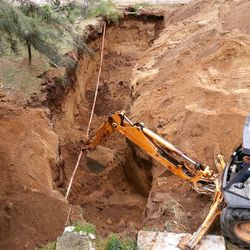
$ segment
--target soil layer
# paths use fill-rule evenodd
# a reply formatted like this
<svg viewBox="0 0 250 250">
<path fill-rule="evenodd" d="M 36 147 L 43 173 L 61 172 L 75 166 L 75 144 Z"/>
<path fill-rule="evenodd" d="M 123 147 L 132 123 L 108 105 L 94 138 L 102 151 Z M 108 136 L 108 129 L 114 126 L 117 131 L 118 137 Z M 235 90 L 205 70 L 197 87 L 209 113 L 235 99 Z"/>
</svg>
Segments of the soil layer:
<svg viewBox="0 0 250 250">
<path fill-rule="evenodd" d="M 105 42 L 104 61 L 99 92 L 91 132 L 97 128 L 110 112 L 125 109 L 132 120 L 145 123 L 148 127 L 175 144 L 193 158 L 213 167 L 214 149 L 219 145 L 227 160 L 234 148 L 241 142 L 242 127 L 250 105 L 249 93 L 250 43 L 248 19 L 249 1 L 200 1 L 176 8 L 160 10 L 161 15 L 153 16 L 143 9 L 141 18 L 127 17 L 118 24 L 108 26 Z M 77 67 L 70 75 L 71 82 L 67 86 L 62 80 L 66 69 L 55 69 L 48 72 L 43 87 L 44 99 L 35 98 L 37 108 L 21 105 L 12 100 L 1 89 L 0 100 L 0 153 L 1 163 L 0 214 L 0 249 L 33 249 L 39 245 L 54 240 L 63 230 L 67 215 L 69 204 L 63 197 L 85 135 L 92 105 L 100 58 L 101 27 L 92 27 L 93 31 L 87 42 L 93 53 L 78 53 Z M 140 152 L 133 148 L 127 148 L 127 141 L 121 135 L 113 135 L 104 144 L 91 153 L 80 165 L 70 196 L 70 203 L 74 204 L 70 221 L 89 221 L 95 224 L 99 233 L 105 235 L 111 232 L 135 231 L 139 228 L 155 229 L 164 227 L 169 231 L 195 231 L 208 211 L 210 204 L 210 199 L 194 192 L 189 184 L 177 178 Z M 129 167 L 126 158 L 126 150 L 137 155 L 136 171 Z M 146 185 L 141 185 L 140 178 L 134 178 L 136 172 L 145 179 Z M 49 109 L 40 105 L 48 103 Z M 212 232 L 220 232 L 218 227 Z"/>
</svg>

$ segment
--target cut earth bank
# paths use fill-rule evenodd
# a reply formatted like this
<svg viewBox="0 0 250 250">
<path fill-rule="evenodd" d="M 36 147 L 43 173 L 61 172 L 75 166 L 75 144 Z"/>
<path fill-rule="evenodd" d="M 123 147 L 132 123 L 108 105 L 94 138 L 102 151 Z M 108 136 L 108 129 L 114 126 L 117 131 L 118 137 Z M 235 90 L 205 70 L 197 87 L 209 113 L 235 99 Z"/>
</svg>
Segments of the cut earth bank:
<svg viewBox="0 0 250 250">
<path fill-rule="evenodd" d="M 144 14 L 139 18 L 127 17 L 118 24 L 108 26 L 105 43 L 104 62 L 94 119 L 92 125 L 92 130 L 96 129 L 110 112 L 125 109 L 132 120 L 145 122 L 146 126 L 167 138 L 192 157 L 213 167 L 213 154 L 217 142 L 227 158 L 241 139 L 242 126 L 250 104 L 249 82 L 250 52 L 249 40 L 250 28 L 247 21 L 250 3 L 245 1 L 195 1 L 193 3 L 175 9 L 153 10 L 154 14 Z M 78 62 L 75 71 L 67 73 L 69 84 L 65 85 L 62 80 L 64 69 L 52 70 L 47 74 L 41 97 L 29 101 L 30 105 L 22 106 L 9 98 L 5 94 L 1 94 L 0 120 L 1 140 L 0 148 L 1 160 L 1 210 L 0 215 L 1 249 L 32 249 L 36 246 L 54 240 L 62 232 L 67 216 L 69 205 L 63 196 L 76 161 L 84 136 L 89 118 L 100 59 L 101 27 L 92 27 L 88 37 L 88 46 L 93 50 L 94 54 L 78 53 Z M 126 140 L 119 135 L 113 135 L 97 152 L 103 164 L 103 168 L 98 167 L 88 158 L 80 164 L 70 196 L 70 203 L 74 204 L 71 221 L 87 220 L 95 224 L 100 235 L 128 230 L 132 233 L 141 228 L 165 228 L 170 231 L 184 231 L 193 232 L 199 225 L 209 209 L 210 202 L 207 197 L 197 194 L 192 190 L 189 184 L 179 180 L 133 147 L 127 147 Z M 132 171 L 129 164 L 129 155 L 134 163 L 136 157 L 137 168 Z M 134 154 L 126 154 L 126 149 L 131 150 Z"/>
</svg>

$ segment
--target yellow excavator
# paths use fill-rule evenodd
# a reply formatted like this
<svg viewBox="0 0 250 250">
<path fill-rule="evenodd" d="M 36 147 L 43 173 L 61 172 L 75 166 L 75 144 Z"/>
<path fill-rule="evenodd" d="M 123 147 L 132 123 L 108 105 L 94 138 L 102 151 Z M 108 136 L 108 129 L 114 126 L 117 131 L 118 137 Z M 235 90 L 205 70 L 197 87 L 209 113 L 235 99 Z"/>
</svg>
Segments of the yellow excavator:
<svg viewBox="0 0 250 250">
<path fill-rule="evenodd" d="M 171 172 L 177 176 L 192 183 L 193 188 L 196 192 L 213 196 L 213 201 L 209 212 L 204 221 L 195 233 L 191 237 L 182 239 L 178 246 L 182 249 L 194 249 L 211 226 L 216 217 L 220 215 L 221 226 L 223 234 L 233 242 L 243 247 L 250 248 L 250 177 L 246 181 L 244 178 L 250 172 L 250 164 L 244 162 L 245 157 L 250 158 L 250 113 L 247 118 L 244 129 L 243 136 L 243 144 L 238 147 L 232 155 L 230 160 L 226 165 L 222 154 L 217 155 L 218 160 L 216 165 L 218 173 L 214 173 L 207 165 L 198 162 L 192 159 L 172 144 L 162 137 L 150 130 L 142 123 L 134 123 L 126 116 L 124 111 L 120 111 L 112 114 L 107 119 L 84 145 L 82 149 L 83 153 L 87 154 L 89 150 L 93 150 L 107 138 L 111 134 L 117 131 L 123 135 L 129 140 L 140 148 L 147 154 L 167 168 Z"/>
</svg>

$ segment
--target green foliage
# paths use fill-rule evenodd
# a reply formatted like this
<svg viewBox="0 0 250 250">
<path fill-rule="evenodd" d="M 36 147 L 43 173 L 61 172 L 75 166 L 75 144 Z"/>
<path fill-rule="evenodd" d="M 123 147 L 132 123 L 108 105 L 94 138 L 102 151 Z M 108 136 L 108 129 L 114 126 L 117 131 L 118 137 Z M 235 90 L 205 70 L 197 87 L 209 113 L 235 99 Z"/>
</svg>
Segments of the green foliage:
<svg viewBox="0 0 250 250">
<path fill-rule="evenodd" d="M 31 45 L 41 53 L 45 55 L 54 63 L 58 65 L 63 65 L 64 63 L 63 59 L 57 52 L 53 47 L 51 43 L 50 45 L 47 41 L 49 37 L 52 40 L 56 39 L 53 33 L 40 26 L 38 22 L 30 17 L 26 16 L 19 10 L 10 4 L 5 0 L 0 0 L 0 29 L 1 33 L 4 33 L 13 40 L 18 39 L 28 45 Z M 12 43 L 12 48 L 15 43 Z"/>
<path fill-rule="evenodd" d="M 122 244 L 119 238 L 114 234 L 110 236 L 108 240 L 107 244 L 105 248 L 105 250 L 118 250 L 122 249 Z"/>
<path fill-rule="evenodd" d="M 2 56 L 6 42 L 14 52 L 18 52 L 16 40 L 20 41 L 29 48 L 31 46 L 50 59 L 53 64 L 59 66 L 73 65 L 75 64 L 74 60 L 68 57 L 60 55 L 57 50 L 61 42 L 65 45 L 67 43 L 71 45 L 67 47 L 72 48 L 72 45 L 78 46 L 76 42 L 74 42 L 75 36 L 72 26 L 65 15 L 62 14 L 60 9 L 55 6 L 45 5 L 41 7 L 32 3 L 28 0 L 20 0 L 21 4 L 18 8 L 13 6 L 6 0 L 0 0 L 0 32 L 1 36 L 0 43 L 0 52 Z M 28 50 L 30 57 L 31 55 L 31 50 Z"/>
<path fill-rule="evenodd" d="M 74 13 L 75 17 L 80 16 L 80 12 L 79 10 L 80 6 L 76 5 L 77 4 L 69 3 L 68 5 L 60 6 L 58 3 L 57 5 L 52 3 L 52 4 L 39 5 L 34 3 L 29 0 L 22 0 L 20 3 L 19 9 L 27 16 L 31 17 L 34 19 L 39 20 L 39 22 L 43 22 L 51 24 L 62 24 L 67 22 L 71 20 L 67 17 L 72 15 L 71 11 L 72 12 L 76 12 L 78 13 Z"/>
<path fill-rule="evenodd" d="M 39 250 L 56 250 L 56 241 L 52 242 L 51 242 L 46 245 L 41 246 L 36 249 Z"/>
<path fill-rule="evenodd" d="M 234 243 L 232 243 L 228 240 L 227 239 L 225 240 L 226 246 L 226 250 L 238 250 L 236 249 L 240 250 L 240 248 L 236 248 L 233 244 Z"/>
<path fill-rule="evenodd" d="M 107 21 L 115 23 L 119 21 L 119 20 L 122 16 L 122 12 L 118 11 L 114 3 L 113 4 L 111 0 L 100 0 L 100 2 L 96 3 L 95 3 L 89 7 L 88 13 L 88 17 L 96 17 L 101 16 L 108 20 Z"/>
<path fill-rule="evenodd" d="M 95 234 L 96 230 L 95 225 L 94 225 L 91 223 L 86 223 L 88 222 L 84 223 L 77 222 L 72 225 L 76 228 L 75 229 L 74 231 L 79 233 L 81 231 L 88 233 L 90 233 Z"/>
<path fill-rule="evenodd" d="M 63 12 L 65 16 L 68 20 L 70 23 L 74 23 L 74 22 L 77 18 L 81 16 L 81 12 L 82 6 L 78 5 L 80 4 L 72 3 L 68 3 L 70 4 L 60 7 L 60 12 Z"/>
<path fill-rule="evenodd" d="M 143 3 L 135 3 L 131 8 L 134 12 L 138 12 L 139 10 L 143 8 L 150 7 L 151 5 L 152 4 L 145 2 L 141 2 Z"/>
<path fill-rule="evenodd" d="M 129 237 L 122 238 L 117 236 L 116 234 L 111 234 L 109 237 L 107 242 L 105 246 L 105 250 L 138 250 L 138 248 L 135 240 L 134 240 Z"/>
<path fill-rule="evenodd" d="M 35 33 L 38 33 L 38 27 L 36 23 L 32 21 L 28 17 L 24 15 L 18 10 L 12 6 L 7 2 L 3 0 L 1 0 L 0 3 L 0 29 L 4 31 L 9 34 L 14 34 L 18 36 L 20 38 L 25 39 L 29 37 Z"/>
<path fill-rule="evenodd" d="M 36 16 L 35 17 L 35 18 L 39 18 L 39 15 L 42 21 L 47 21 L 45 22 L 50 23 L 54 22 L 59 23 L 59 19 L 56 14 L 55 14 L 53 9 L 51 5 L 44 5 L 40 7 Z"/>
</svg>

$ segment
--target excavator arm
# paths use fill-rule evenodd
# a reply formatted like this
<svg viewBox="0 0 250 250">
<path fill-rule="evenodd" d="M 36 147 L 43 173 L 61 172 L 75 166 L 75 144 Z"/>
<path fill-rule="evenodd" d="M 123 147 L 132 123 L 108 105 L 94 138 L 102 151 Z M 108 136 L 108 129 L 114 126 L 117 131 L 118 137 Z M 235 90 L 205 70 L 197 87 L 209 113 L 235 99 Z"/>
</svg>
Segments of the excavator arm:
<svg viewBox="0 0 250 250">
<path fill-rule="evenodd" d="M 223 205 L 223 195 L 220 188 L 220 179 L 212 173 L 209 167 L 193 160 L 169 142 L 149 129 L 142 123 L 134 123 L 126 116 L 124 110 L 113 114 L 108 117 L 108 120 L 103 123 L 96 132 L 86 143 L 82 150 L 87 151 L 93 149 L 104 141 L 108 136 L 117 131 L 139 147 L 147 154 L 167 168 L 170 171 L 177 176 L 192 183 L 194 190 L 199 193 L 214 195 L 213 203 L 207 216 L 197 231 L 193 235 L 192 237 L 185 238 L 177 245 L 182 249 L 194 249 L 208 230 L 215 219 L 220 213 Z M 222 170 L 226 166 L 223 157 L 219 157 L 219 163 Z"/>
<path fill-rule="evenodd" d="M 83 149 L 86 150 L 94 149 L 98 145 L 102 143 L 110 134 L 117 131 L 123 135 L 158 162 L 164 166 L 175 175 L 192 183 L 195 190 L 200 193 L 210 194 L 213 193 L 215 187 L 214 182 L 215 178 L 212 172 L 207 165 L 203 165 L 191 159 L 172 144 L 146 127 L 143 123 L 134 123 L 126 116 L 124 110 L 113 114 L 108 117 L 108 120 L 103 123 L 92 137 L 88 140 Z"/>
</svg>

